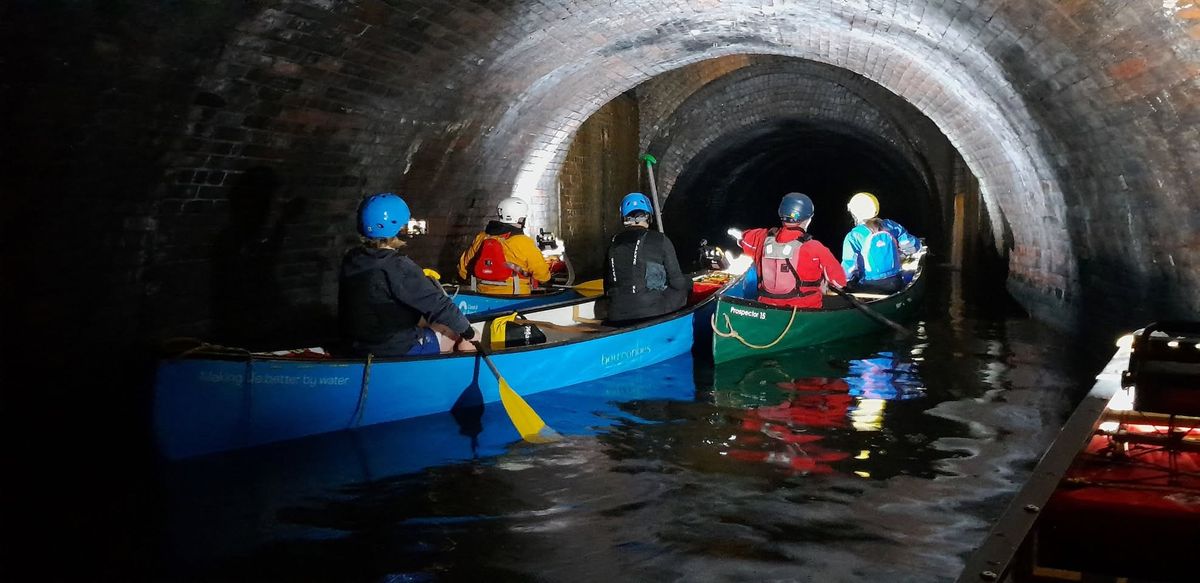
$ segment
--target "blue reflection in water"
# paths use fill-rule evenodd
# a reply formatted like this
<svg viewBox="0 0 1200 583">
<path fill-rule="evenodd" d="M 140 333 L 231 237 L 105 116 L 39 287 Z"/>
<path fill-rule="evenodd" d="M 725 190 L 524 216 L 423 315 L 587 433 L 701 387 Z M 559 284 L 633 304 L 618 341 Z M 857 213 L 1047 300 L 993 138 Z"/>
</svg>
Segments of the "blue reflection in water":
<svg viewBox="0 0 1200 583">
<path fill-rule="evenodd" d="M 853 396 L 865 399 L 898 400 L 922 397 L 925 393 L 915 362 L 901 359 L 895 352 L 886 351 L 869 358 L 850 360 L 848 373 L 844 378 L 849 387 L 849 393 Z"/>
</svg>

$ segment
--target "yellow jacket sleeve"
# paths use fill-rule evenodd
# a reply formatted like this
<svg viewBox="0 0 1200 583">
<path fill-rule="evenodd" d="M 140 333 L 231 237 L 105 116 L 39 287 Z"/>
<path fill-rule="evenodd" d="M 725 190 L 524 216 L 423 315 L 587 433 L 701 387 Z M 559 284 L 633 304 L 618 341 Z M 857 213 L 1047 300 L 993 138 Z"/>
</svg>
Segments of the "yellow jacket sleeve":
<svg viewBox="0 0 1200 583">
<path fill-rule="evenodd" d="M 508 241 L 508 249 L 515 257 L 511 258 L 512 262 L 520 267 L 538 281 L 544 283 L 549 281 L 551 277 L 549 267 L 542 253 L 532 238 L 526 235 L 514 235 Z"/>
<path fill-rule="evenodd" d="M 469 273 L 470 265 L 478 252 L 483 240 L 487 236 L 483 233 L 478 233 L 471 245 L 460 257 L 458 268 L 458 274 L 461 281 L 467 281 L 471 278 L 471 273 Z"/>
</svg>

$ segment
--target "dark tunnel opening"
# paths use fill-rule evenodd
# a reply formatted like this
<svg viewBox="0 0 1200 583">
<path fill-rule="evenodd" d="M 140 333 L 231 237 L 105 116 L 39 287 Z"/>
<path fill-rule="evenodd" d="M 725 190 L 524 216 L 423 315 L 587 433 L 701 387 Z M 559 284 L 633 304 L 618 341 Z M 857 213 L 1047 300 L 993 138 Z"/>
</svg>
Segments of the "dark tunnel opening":
<svg viewBox="0 0 1200 583">
<path fill-rule="evenodd" d="M 838 255 L 843 237 L 854 224 L 845 204 L 855 192 L 866 191 L 875 194 L 881 202 L 881 216 L 898 221 L 916 235 L 936 244 L 941 238 L 939 198 L 919 171 L 895 148 L 878 137 L 857 132 L 851 128 L 823 126 L 794 121 L 778 121 L 758 126 L 706 148 L 685 167 L 664 206 L 664 223 L 682 258 L 688 258 L 703 239 L 726 248 L 734 245 L 726 229 L 778 226 L 777 205 L 783 194 L 796 191 L 809 195 L 817 208 L 809 231 Z"/>
</svg>

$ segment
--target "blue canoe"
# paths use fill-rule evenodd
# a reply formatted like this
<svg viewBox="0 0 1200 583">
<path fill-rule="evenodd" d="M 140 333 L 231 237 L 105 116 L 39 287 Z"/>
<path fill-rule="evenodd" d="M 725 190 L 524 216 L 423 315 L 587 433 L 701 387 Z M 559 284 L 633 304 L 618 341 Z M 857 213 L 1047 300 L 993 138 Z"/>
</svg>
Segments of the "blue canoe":
<svg viewBox="0 0 1200 583">
<path fill-rule="evenodd" d="M 457 463 L 504 454 L 519 436 L 501 406 L 488 406 L 464 412 L 465 422 L 448 413 L 336 432 L 210 456 L 205 456 L 172 465 L 164 477 L 167 530 L 160 543 L 182 570 L 178 573 L 164 572 L 163 580 L 187 579 L 192 573 L 189 565 L 216 564 L 280 539 L 313 542 L 330 538 L 330 530 L 289 520 L 296 509 L 320 506 L 331 499 L 342 500 L 347 493 L 431 466 Z M 651 424 L 659 422 L 622 409 L 620 405 L 631 401 L 692 401 L 696 395 L 692 355 L 683 355 L 634 371 L 530 397 L 527 401 L 560 432 L 574 436 L 626 431 L 629 422 Z M 269 495 L 230 496 L 230 492 L 269 492 Z"/>
<path fill-rule="evenodd" d="M 154 428 L 160 451 L 172 460 L 449 411 L 459 398 L 480 394 L 484 403 L 500 401 L 496 380 L 474 354 L 455 354 L 373 360 L 368 368 L 363 360 L 316 359 L 312 360 L 254 355 L 193 354 L 160 362 L 155 381 Z M 714 289 L 709 275 L 703 299 L 678 312 L 631 327 L 594 332 L 571 331 L 594 316 L 595 299 L 580 298 L 567 304 L 524 311 L 523 317 L 536 322 L 548 322 L 546 344 L 494 351 L 493 362 L 515 390 L 525 395 L 564 387 L 644 367 L 689 352 L 698 333 L 703 347 L 708 345 L 709 321 L 720 289 Z M 472 323 L 481 334 L 486 319 Z M 738 280 L 726 275 L 726 286 Z"/>
<path fill-rule="evenodd" d="M 537 292 L 527 295 L 511 295 L 507 296 L 489 295 L 466 289 L 456 285 L 444 284 L 443 288 L 464 315 L 495 315 L 510 312 L 517 309 L 526 310 L 536 307 L 566 303 L 584 297 L 573 289 L 556 289 Z"/>
</svg>

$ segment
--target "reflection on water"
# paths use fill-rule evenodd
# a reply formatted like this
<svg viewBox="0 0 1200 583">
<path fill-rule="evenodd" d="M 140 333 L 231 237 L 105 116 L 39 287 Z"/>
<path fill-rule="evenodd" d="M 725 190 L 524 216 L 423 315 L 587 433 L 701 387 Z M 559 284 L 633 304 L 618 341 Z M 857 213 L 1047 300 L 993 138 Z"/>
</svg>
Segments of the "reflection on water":
<svg viewBox="0 0 1200 583">
<path fill-rule="evenodd" d="M 164 578 L 210 580 L 437 581 L 443 580 L 584 581 L 641 580 L 950 581 L 1057 430 L 1081 384 L 1062 365 L 1068 340 L 1010 314 L 979 314 L 936 294 L 937 285 L 914 339 L 869 338 L 709 367 L 686 356 L 634 373 L 530 397 L 528 401 L 567 440 L 539 447 L 521 444 L 498 405 L 465 417 L 441 415 L 171 466 L 169 477 L 171 555 L 161 560 Z"/>
</svg>

